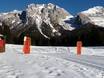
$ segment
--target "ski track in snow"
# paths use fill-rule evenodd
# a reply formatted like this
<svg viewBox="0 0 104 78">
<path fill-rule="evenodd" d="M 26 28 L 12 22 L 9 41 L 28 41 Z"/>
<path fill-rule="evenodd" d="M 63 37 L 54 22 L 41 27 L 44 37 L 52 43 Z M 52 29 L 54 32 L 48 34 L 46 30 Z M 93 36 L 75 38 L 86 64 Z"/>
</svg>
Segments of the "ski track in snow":
<svg viewBox="0 0 104 78">
<path fill-rule="evenodd" d="M 83 55 L 82 56 L 76 56 L 75 53 L 73 49 L 71 50 L 71 48 L 66 48 L 66 47 L 35 47 L 32 46 L 32 51 L 31 54 L 28 55 L 25 55 L 22 53 L 22 46 L 8 45 L 6 46 L 7 49 L 6 49 L 6 52 L 2 54 L 0 54 L 0 78 L 104 78 L 104 71 L 102 69 L 97 68 L 98 66 L 96 66 L 96 65 L 100 65 L 100 63 L 103 64 L 103 63 L 101 63 L 104 60 L 104 57 L 103 56 L 99 57 L 99 56 L 96 56 L 96 54 L 95 55 L 87 55 L 87 53 L 85 54 L 83 53 Z M 91 65 L 96 63 L 96 65 L 93 65 L 96 66 L 96 67 L 91 66 Z M 100 60 L 101 62 L 99 62 L 99 58 L 103 60 Z M 88 60 L 88 58 L 90 59 L 91 58 L 91 61 Z M 92 62 L 94 58 L 95 59 L 94 62 Z M 89 62 L 92 62 L 90 65 Z M 69 49 L 70 49 L 70 52 L 69 52 Z M 87 59 L 87 62 L 86 62 L 86 59 Z M 87 64 L 89 64 L 88 67 Z M 72 50 L 73 52 L 71 52 Z M 78 60 L 80 61 L 78 62 Z M 96 61 L 98 62 L 96 63 Z M 85 62 L 85 64 L 83 64 Z M 92 57 L 89 56 L 92 56 Z"/>
</svg>

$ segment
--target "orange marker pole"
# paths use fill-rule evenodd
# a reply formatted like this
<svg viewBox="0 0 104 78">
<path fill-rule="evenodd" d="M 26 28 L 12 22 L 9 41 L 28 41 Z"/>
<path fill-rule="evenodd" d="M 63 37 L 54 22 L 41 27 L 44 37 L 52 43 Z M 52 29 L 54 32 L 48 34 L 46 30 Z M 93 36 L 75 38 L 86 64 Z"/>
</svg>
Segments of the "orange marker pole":
<svg viewBox="0 0 104 78">
<path fill-rule="evenodd" d="M 77 55 L 81 55 L 82 43 L 82 41 L 77 41 Z"/>
<path fill-rule="evenodd" d="M 30 37 L 25 36 L 24 39 L 24 43 L 23 50 L 24 54 L 30 54 L 30 51 L 31 41 Z"/>
<path fill-rule="evenodd" d="M 5 39 L 4 41 L 1 37 L 0 39 L 0 53 L 5 52 Z"/>
<path fill-rule="evenodd" d="M 5 53 L 5 46 L 6 42 L 4 38 L 3 43 L 3 49 Z"/>
</svg>

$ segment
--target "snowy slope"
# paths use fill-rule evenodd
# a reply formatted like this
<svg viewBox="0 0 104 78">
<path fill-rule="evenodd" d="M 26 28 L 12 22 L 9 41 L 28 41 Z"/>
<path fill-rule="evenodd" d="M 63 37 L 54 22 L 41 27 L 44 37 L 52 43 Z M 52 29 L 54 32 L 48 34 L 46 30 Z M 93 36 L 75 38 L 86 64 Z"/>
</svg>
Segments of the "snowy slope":
<svg viewBox="0 0 104 78">
<path fill-rule="evenodd" d="M 79 13 L 80 19 L 81 17 L 81 21 L 84 25 L 85 24 L 89 22 L 93 24 L 97 25 L 101 27 L 104 27 L 104 7 L 102 6 L 98 6 L 91 8 L 85 11 L 81 11 L 83 12 Z"/>
<path fill-rule="evenodd" d="M 69 48 L 67 47 L 39 47 L 31 46 L 32 50 L 30 55 L 23 55 L 22 50 L 21 50 L 23 46 L 15 45 L 7 45 L 6 48 L 6 52 L 2 54 L 0 54 L 0 78 L 103 78 L 104 76 L 104 71 L 100 70 L 100 69 L 95 67 L 89 66 L 73 61 L 68 60 L 68 58 L 72 58 L 69 56 L 71 56 L 69 52 Z M 70 49 L 72 53 L 75 53 L 73 49 L 75 47 L 71 48 Z M 54 54 L 56 56 L 51 56 Z M 90 56 L 92 55 L 87 55 Z M 87 53 L 87 50 L 86 51 Z M 74 55 L 75 57 L 75 54 Z M 70 57 L 67 57 L 68 56 Z"/>
</svg>

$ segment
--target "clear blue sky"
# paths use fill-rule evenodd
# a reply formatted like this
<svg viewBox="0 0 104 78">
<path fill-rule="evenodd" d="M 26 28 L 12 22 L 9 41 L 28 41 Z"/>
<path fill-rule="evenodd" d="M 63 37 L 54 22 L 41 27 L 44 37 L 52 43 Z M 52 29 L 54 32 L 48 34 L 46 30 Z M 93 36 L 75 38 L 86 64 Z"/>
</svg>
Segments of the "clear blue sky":
<svg viewBox="0 0 104 78">
<path fill-rule="evenodd" d="M 96 6 L 104 6 L 104 0 L 0 0 L 0 12 L 6 12 L 11 11 L 15 9 L 20 10 L 25 10 L 25 9 L 28 4 L 35 3 L 41 3 L 39 4 L 46 3 L 52 3 L 64 8 L 72 14 L 75 14 L 81 11 L 86 10 L 89 8 Z"/>
</svg>

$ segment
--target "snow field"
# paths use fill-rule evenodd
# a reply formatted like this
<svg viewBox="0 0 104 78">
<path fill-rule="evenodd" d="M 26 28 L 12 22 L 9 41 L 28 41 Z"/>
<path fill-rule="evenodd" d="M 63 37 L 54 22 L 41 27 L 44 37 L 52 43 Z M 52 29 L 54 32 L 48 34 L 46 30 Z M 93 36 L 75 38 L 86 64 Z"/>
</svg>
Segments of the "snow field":
<svg viewBox="0 0 104 78">
<path fill-rule="evenodd" d="M 27 55 L 24 55 L 22 51 L 22 45 L 8 45 L 7 43 L 6 48 L 6 52 L 1 54 L 0 55 L 0 78 L 104 78 L 104 71 L 88 66 L 72 61 L 67 61 L 69 60 L 63 59 L 68 56 L 69 56 L 70 59 L 70 54 L 75 55 L 75 51 L 74 53 L 75 48 L 58 47 L 38 47 L 33 46 L 31 47 L 32 49 L 31 54 Z M 69 51 L 70 48 L 70 53 Z M 90 51 L 89 49 L 88 51 Z M 60 59 L 59 57 L 60 55 Z M 87 52 L 86 53 L 87 55 Z"/>
</svg>

